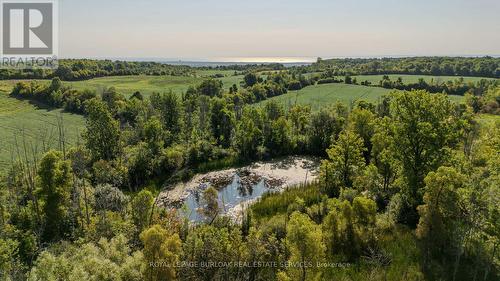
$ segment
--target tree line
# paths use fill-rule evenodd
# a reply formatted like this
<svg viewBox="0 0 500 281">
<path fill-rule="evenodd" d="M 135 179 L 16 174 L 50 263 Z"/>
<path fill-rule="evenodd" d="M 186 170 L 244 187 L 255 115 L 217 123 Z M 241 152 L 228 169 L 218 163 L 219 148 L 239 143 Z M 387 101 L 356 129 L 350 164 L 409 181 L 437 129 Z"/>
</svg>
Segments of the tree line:
<svg viewBox="0 0 500 281">
<path fill-rule="evenodd" d="M 51 79 L 57 77 L 64 81 L 71 81 L 86 80 L 99 77 L 114 76 L 137 75 L 144 75 L 161 76 L 165 75 L 178 76 L 186 76 L 193 75 L 194 71 L 191 67 L 179 65 L 179 66 L 153 62 L 138 62 L 120 61 L 102 60 L 80 59 L 61 59 L 57 68 L 53 70 L 51 69 L 26 69 L 22 70 L 0 69 L 0 79 L 4 80 L 11 79 Z"/>
<path fill-rule="evenodd" d="M 212 67 L 190 67 L 186 65 L 170 65 L 165 63 L 151 62 L 138 62 L 84 59 L 59 59 L 59 66 L 56 70 L 45 69 L 10 70 L 6 69 L 0 70 L 0 79 L 51 79 L 57 77 L 64 81 L 84 80 L 98 77 L 132 75 L 162 75 L 185 76 L 193 75 L 197 69 L 204 70 L 233 70 L 237 72 L 253 72 L 290 70 L 303 74 L 315 72 L 333 71 L 336 76 L 357 75 L 394 74 L 449 76 L 466 76 L 500 78 L 500 58 L 486 57 L 409 57 L 405 58 L 357 59 L 352 58 L 340 59 L 320 59 L 311 65 L 286 67 L 282 64 L 264 64 L 224 65 Z"/>
<path fill-rule="evenodd" d="M 335 59 L 324 59 L 318 58 L 317 62 L 310 66 L 298 68 L 302 71 L 307 72 L 313 72 L 324 71 L 329 69 L 335 71 L 339 76 L 351 75 L 399 74 L 420 75 L 467 76 L 500 78 L 500 58 L 487 57 L 416 57 L 394 58 L 357 58 Z"/>
<path fill-rule="evenodd" d="M 239 72 L 255 72 L 275 70 L 276 71 L 286 69 L 282 64 L 254 64 L 232 65 L 209 67 L 191 67 L 187 65 L 174 65 L 166 63 L 154 62 L 144 62 L 122 61 L 83 59 L 62 59 L 58 61 L 59 65 L 56 69 L 26 69 L 22 70 L 4 69 L 0 69 L 0 80 L 17 79 L 47 79 L 58 78 L 64 81 L 78 81 L 101 77 L 112 76 L 142 75 L 161 76 L 169 75 L 172 76 L 194 76 L 197 70 L 234 70 L 236 75 Z"/>
<path fill-rule="evenodd" d="M 432 80 L 431 82 L 426 82 L 425 79 L 421 78 L 415 83 L 409 83 L 405 84 L 402 78 L 398 77 L 395 81 L 391 81 L 390 76 L 384 75 L 381 81 L 380 79 L 378 86 L 389 89 L 408 90 L 416 89 L 417 90 L 425 90 L 432 93 L 445 93 L 449 95 L 464 95 L 467 93 L 477 96 L 482 96 L 491 88 L 497 87 L 500 84 L 498 80 L 492 80 L 482 79 L 476 82 L 465 82 L 463 77 L 453 80 L 442 82 Z M 370 85 L 370 84 L 365 81 L 364 85 Z"/>
</svg>

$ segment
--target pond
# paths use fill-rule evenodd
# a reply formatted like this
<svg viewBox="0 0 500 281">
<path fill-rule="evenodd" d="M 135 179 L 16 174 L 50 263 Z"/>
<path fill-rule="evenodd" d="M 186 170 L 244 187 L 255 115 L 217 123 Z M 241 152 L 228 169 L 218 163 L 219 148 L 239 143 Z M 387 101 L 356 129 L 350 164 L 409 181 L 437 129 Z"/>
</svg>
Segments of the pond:
<svg viewBox="0 0 500 281">
<path fill-rule="evenodd" d="M 218 191 L 218 201 L 220 209 L 220 214 L 229 216 L 237 220 L 241 219 L 242 211 L 250 204 L 267 192 L 278 192 L 289 186 L 297 185 L 302 183 L 314 181 L 317 177 L 319 166 L 319 159 L 308 157 L 288 157 L 282 159 L 265 162 L 257 162 L 245 167 L 234 169 L 234 168 L 197 175 L 187 182 L 168 187 L 160 195 L 160 204 L 168 208 L 174 208 L 181 209 L 183 214 L 188 217 L 190 221 L 201 221 L 205 218 L 200 212 L 203 208 L 202 194 L 210 185 Z"/>
<path fill-rule="evenodd" d="M 264 179 L 253 185 L 246 185 L 242 184 L 240 176 L 235 174 L 231 183 L 223 188 L 218 189 L 218 199 L 221 213 L 226 214 L 240 204 L 248 201 L 257 199 L 265 193 L 270 190 Z M 186 209 L 187 207 L 188 216 L 191 221 L 200 221 L 205 218 L 197 211 L 204 207 L 201 199 L 204 191 L 210 184 L 208 183 L 196 190 L 192 190 L 184 202 Z"/>
</svg>

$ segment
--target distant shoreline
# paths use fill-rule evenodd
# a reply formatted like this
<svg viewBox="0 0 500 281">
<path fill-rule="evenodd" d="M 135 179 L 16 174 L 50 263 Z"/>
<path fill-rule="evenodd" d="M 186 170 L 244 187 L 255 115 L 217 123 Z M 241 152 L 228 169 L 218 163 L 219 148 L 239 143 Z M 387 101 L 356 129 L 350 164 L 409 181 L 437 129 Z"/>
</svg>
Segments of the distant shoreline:
<svg viewBox="0 0 500 281">
<path fill-rule="evenodd" d="M 222 66 L 243 65 L 261 65 L 280 64 L 286 67 L 302 66 L 311 65 L 313 62 L 218 62 L 198 61 L 155 61 L 155 62 L 168 64 L 171 65 L 186 65 L 192 67 L 218 67 Z"/>
</svg>

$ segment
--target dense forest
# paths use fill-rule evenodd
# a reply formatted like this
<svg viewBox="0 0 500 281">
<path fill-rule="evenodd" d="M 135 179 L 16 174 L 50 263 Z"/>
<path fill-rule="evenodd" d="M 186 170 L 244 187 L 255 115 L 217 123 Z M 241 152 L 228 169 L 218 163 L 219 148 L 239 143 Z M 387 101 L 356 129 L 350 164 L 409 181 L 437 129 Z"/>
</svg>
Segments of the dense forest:
<svg viewBox="0 0 500 281">
<path fill-rule="evenodd" d="M 480 123 L 478 112 L 499 113 L 500 87 L 489 83 L 479 95 L 469 92 L 465 104 L 452 103 L 445 94 L 432 94 L 424 90 L 401 89 L 374 103 L 359 100 L 350 105 L 337 103 L 315 112 L 307 105 L 292 105 L 286 109 L 276 102 L 254 103 L 328 79 L 332 82 L 354 83 L 347 74 L 344 78 L 306 76 L 292 70 L 288 72 L 246 73 L 243 83 L 224 90 L 219 79 L 208 79 L 180 95 L 172 92 L 153 94 L 146 98 L 138 91 L 128 99 L 112 87 L 99 94 L 62 87 L 61 81 L 70 77 L 88 77 L 84 74 L 54 78 L 51 83 L 21 82 L 14 87 L 11 96 L 30 99 L 86 115 L 86 129 L 77 145 L 68 148 L 61 126 L 59 137 L 60 149 L 45 151 L 40 159 L 17 150 L 18 158 L 0 184 L 0 277 L 5 280 L 367 280 L 497 280 L 500 276 L 499 244 L 500 122 Z M 315 155 L 323 159 L 318 180 L 278 193 L 267 194 L 245 211 L 241 222 L 223 216 L 215 188 L 207 188 L 202 195 L 203 209 L 197 210 L 205 219 L 200 223 L 191 223 L 179 209 L 161 208 L 156 202 L 158 193 L 164 183 L 183 181 L 197 173 L 287 155 Z M 139 62 L 126 71 L 142 71 Z"/>
<path fill-rule="evenodd" d="M 383 74 L 403 74 L 426 75 L 470 76 L 500 78 L 500 58 L 488 57 L 409 57 L 407 58 L 383 58 L 379 59 L 369 58 L 365 59 L 361 58 L 343 59 L 324 59 L 319 58 L 317 62 L 306 68 L 308 72 L 323 71 L 329 69 L 334 70 L 338 75 Z"/>
</svg>

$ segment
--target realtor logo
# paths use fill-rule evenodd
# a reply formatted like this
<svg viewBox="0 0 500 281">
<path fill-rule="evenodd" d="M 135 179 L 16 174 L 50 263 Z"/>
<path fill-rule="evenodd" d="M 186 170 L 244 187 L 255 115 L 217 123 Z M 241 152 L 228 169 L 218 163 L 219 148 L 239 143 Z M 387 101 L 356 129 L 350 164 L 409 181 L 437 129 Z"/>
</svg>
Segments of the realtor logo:
<svg viewBox="0 0 500 281">
<path fill-rule="evenodd" d="M 47 0 L 43 1 L 35 0 L 28 1 L 18 0 L 1 0 L 2 29 L 1 46 L 2 66 L 6 67 L 6 63 L 13 65 L 11 61 L 22 60 L 26 65 L 20 67 L 22 68 L 37 66 L 40 67 L 52 67 L 52 65 L 45 65 L 43 61 L 54 60 L 56 56 L 57 44 L 56 40 L 57 36 L 56 30 L 57 18 L 56 0 Z M 20 66 L 16 63 L 15 68 Z"/>
</svg>

